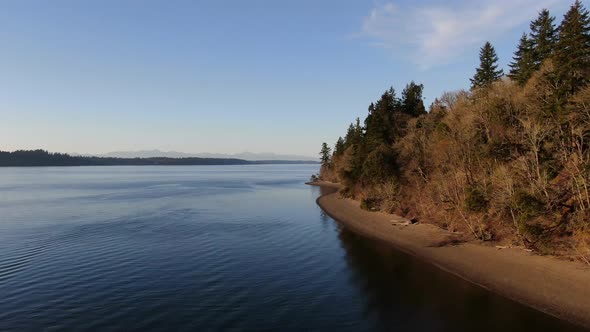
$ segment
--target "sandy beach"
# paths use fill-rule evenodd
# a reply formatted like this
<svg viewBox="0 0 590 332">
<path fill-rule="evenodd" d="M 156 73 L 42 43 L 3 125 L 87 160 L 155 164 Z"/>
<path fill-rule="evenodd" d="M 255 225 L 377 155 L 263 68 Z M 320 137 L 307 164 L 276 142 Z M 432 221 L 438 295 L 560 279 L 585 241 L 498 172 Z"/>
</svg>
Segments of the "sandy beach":
<svg viewBox="0 0 590 332">
<path fill-rule="evenodd" d="M 432 264 L 477 285 L 556 317 L 590 328 L 590 267 L 582 263 L 568 261 L 554 257 L 536 255 L 519 248 L 499 248 L 493 245 L 472 241 L 467 241 L 459 234 L 448 232 L 432 225 L 424 224 L 408 224 L 407 220 L 401 217 L 379 212 L 370 212 L 361 209 L 358 201 L 340 198 L 337 192 L 338 184 L 320 182 L 311 184 L 322 187 L 322 196 L 318 198 L 317 203 L 326 213 L 349 229 L 380 241 L 385 241 L 400 250 Z"/>
</svg>

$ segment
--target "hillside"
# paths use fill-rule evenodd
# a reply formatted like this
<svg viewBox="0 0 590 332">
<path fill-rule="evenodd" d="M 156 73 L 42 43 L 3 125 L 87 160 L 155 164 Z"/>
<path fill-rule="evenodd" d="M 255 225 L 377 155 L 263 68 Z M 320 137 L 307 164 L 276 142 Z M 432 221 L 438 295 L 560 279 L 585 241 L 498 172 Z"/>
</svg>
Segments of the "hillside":
<svg viewBox="0 0 590 332">
<path fill-rule="evenodd" d="M 349 127 L 345 137 L 338 139 L 333 152 L 325 143 L 322 149 L 321 179 L 344 184 L 341 195 L 359 200 L 364 209 L 385 211 L 436 224 L 445 229 L 463 232 L 483 241 L 496 241 L 529 248 L 541 253 L 567 255 L 590 263 L 590 68 L 590 16 L 580 1 L 576 1 L 565 15 L 559 27 L 555 26 L 553 17 L 545 9 L 531 24 L 531 31 L 523 35 L 506 77 L 498 64 L 498 58 L 492 45 L 487 42 L 480 51 L 480 66 L 471 80 L 471 90 L 446 93 L 432 103 L 427 112 L 422 99 L 423 86 L 413 82 L 407 85 L 399 97 L 391 87 L 371 106 L 363 123 L 358 119 Z"/>
</svg>

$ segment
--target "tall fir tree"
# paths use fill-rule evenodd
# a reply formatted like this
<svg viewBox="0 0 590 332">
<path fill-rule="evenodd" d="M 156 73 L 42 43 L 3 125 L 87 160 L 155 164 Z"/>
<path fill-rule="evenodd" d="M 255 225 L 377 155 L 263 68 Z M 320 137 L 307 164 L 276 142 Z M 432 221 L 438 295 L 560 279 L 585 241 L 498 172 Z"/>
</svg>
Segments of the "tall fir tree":
<svg viewBox="0 0 590 332">
<path fill-rule="evenodd" d="M 354 126 L 353 123 L 351 123 L 344 138 L 345 149 L 354 144 L 355 134 Z"/>
<path fill-rule="evenodd" d="M 392 144 L 395 135 L 394 112 L 399 111 L 401 106 L 401 101 L 396 95 L 395 91 L 392 86 L 391 88 L 384 92 L 380 99 L 374 104 L 372 103 L 369 107 L 367 116 L 365 120 L 365 144 L 369 151 L 383 144 Z"/>
<path fill-rule="evenodd" d="M 334 155 L 337 156 L 341 155 L 344 153 L 345 147 L 345 143 L 343 138 L 341 137 L 339 137 L 335 145 L 334 150 Z"/>
<path fill-rule="evenodd" d="M 423 101 L 423 92 L 424 86 L 421 84 L 417 84 L 413 81 L 405 87 L 405 88 L 402 92 L 402 111 L 407 114 L 416 117 L 427 113 Z"/>
<path fill-rule="evenodd" d="M 360 120 L 361 119 L 357 118 L 355 123 L 351 123 L 348 129 L 344 139 L 344 150 L 351 146 L 360 144 L 362 139 L 363 131 L 363 130 L 360 124 Z"/>
<path fill-rule="evenodd" d="M 507 76 L 521 85 L 524 85 L 532 75 L 536 69 L 535 60 L 534 62 L 533 45 L 532 40 L 528 38 L 527 34 L 525 32 L 521 38 L 518 46 L 513 58 L 513 62 L 509 63 L 510 71 Z"/>
<path fill-rule="evenodd" d="M 559 29 L 558 41 L 555 48 L 555 59 L 556 73 L 560 88 L 558 90 L 561 98 L 566 98 L 571 95 L 590 82 L 590 17 L 588 12 L 579 0 L 577 0 L 565 15 Z"/>
<path fill-rule="evenodd" d="M 470 81 L 473 89 L 486 87 L 490 85 L 494 82 L 500 79 L 504 74 L 502 69 L 498 69 L 498 63 L 499 59 L 494 48 L 490 42 L 486 42 L 484 46 L 480 50 L 480 66 L 476 69 L 476 73 Z"/>
<path fill-rule="evenodd" d="M 535 70 L 538 70 L 544 61 L 550 57 L 553 53 L 557 39 L 557 30 L 554 22 L 556 17 L 551 16 L 549 11 L 547 9 L 543 9 L 539 14 L 537 18 L 530 23 L 530 40 L 532 51 L 533 61 L 535 66 Z"/>
<path fill-rule="evenodd" d="M 361 125 L 361 122 L 359 117 L 357 117 L 355 121 L 354 128 L 354 144 L 361 144 L 364 137 L 364 129 Z"/>
<path fill-rule="evenodd" d="M 328 166 L 331 160 L 331 149 L 328 145 L 328 144 L 324 142 L 322 145 L 320 153 L 320 161 L 321 159 L 322 166 Z"/>
</svg>

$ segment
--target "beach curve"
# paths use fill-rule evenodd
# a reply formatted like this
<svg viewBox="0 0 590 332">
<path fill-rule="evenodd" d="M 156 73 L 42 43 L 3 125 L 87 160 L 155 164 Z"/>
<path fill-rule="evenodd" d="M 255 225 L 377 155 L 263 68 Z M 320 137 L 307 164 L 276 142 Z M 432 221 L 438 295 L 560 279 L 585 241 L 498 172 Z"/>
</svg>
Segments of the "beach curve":
<svg viewBox="0 0 590 332">
<path fill-rule="evenodd" d="M 324 212 L 347 228 L 370 238 L 388 243 L 397 249 L 436 266 L 465 280 L 508 298 L 548 314 L 590 329 L 590 268 L 582 263 L 567 261 L 554 257 L 536 255 L 518 248 L 499 248 L 472 241 L 464 241 L 459 234 L 448 232 L 430 224 L 409 224 L 407 220 L 399 216 L 378 212 L 372 212 L 361 209 L 358 201 L 341 198 L 337 192 L 339 184 L 323 182 L 307 183 L 322 188 L 322 194 L 316 201 Z"/>
</svg>

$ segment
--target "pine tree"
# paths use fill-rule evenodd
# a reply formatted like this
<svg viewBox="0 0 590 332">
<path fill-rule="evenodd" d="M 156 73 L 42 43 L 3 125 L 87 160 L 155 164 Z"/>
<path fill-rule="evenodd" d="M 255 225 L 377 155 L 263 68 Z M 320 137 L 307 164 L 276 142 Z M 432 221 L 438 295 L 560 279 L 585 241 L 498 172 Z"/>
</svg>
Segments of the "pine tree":
<svg viewBox="0 0 590 332">
<path fill-rule="evenodd" d="M 331 149 L 326 142 L 322 143 L 322 147 L 320 153 L 320 159 L 323 167 L 329 164 L 331 159 Z"/>
<path fill-rule="evenodd" d="M 486 42 L 484 46 L 480 50 L 480 66 L 476 69 L 476 73 L 471 80 L 472 89 L 486 87 L 490 85 L 494 82 L 500 79 L 504 74 L 502 69 L 498 69 L 498 61 L 499 59 L 494 48 L 490 42 Z"/>
<path fill-rule="evenodd" d="M 335 145 L 334 151 L 334 155 L 337 156 L 341 155 L 344 153 L 345 147 L 344 139 L 341 137 L 339 137 Z"/>
<path fill-rule="evenodd" d="M 513 62 L 509 64 L 510 70 L 508 77 L 522 85 L 524 85 L 532 75 L 536 69 L 534 58 L 533 49 L 533 43 L 531 39 L 530 40 L 525 32 L 521 38 L 518 46 L 513 58 Z"/>
<path fill-rule="evenodd" d="M 549 11 L 547 9 L 543 9 L 535 20 L 530 23 L 531 35 L 530 40 L 533 51 L 533 59 L 535 66 L 535 70 L 539 69 L 544 60 L 550 57 L 553 53 L 557 39 L 557 30 L 554 23 L 555 18 L 551 16 Z"/>
<path fill-rule="evenodd" d="M 350 124 L 344 139 L 344 150 L 351 146 L 356 145 L 361 143 L 363 132 L 363 130 L 360 124 L 360 120 L 358 117 L 355 124 L 352 123 Z"/>
<path fill-rule="evenodd" d="M 355 129 L 353 124 L 351 123 L 344 138 L 345 149 L 352 145 L 353 143 L 354 137 L 354 133 Z"/>
<path fill-rule="evenodd" d="M 354 128 L 356 137 L 359 141 L 362 139 L 363 133 L 363 129 L 361 125 L 360 124 L 360 118 L 358 117 L 357 116 L 356 121 Z"/>
<path fill-rule="evenodd" d="M 574 93 L 587 84 L 590 80 L 590 17 L 588 12 L 579 0 L 577 0 L 566 14 L 559 28 L 559 37 L 555 49 L 555 61 L 557 78 L 560 84 L 559 94 L 565 98 Z"/>
<path fill-rule="evenodd" d="M 402 93 L 402 111 L 407 114 L 416 117 L 427 113 L 424 105 L 422 96 L 424 87 L 422 84 L 417 84 L 412 81 L 411 83 L 406 86 Z"/>
<path fill-rule="evenodd" d="M 366 155 L 364 146 L 365 144 L 365 138 L 364 129 L 361 125 L 360 118 L 357 118 L 355 124 L 351 123 L 348 129 L 347 135 L 345 137 L 345 151 L 350 152 L 351 157 L 346 164 L 348 165 L 348 169 L 341 173 L 344 183 L 347 183 L 347 186 L 355 183 L 359 178 L 362 171 L 362 166 L 365 160 Z"/>
<path fill-rule="evenodd" d="M 394 136 L 394 120 L 393 113 L 400 110 L 401 102 L 394 91 L 393 87 L 383 93 L 380 99 L 374 104 L 370 104 L 368 111 L 369 113 L 365 120 L 366 139 L 365 143 L 370 151 L 371 150 L 382 144 L 391 144 Z"/>
</svg>

